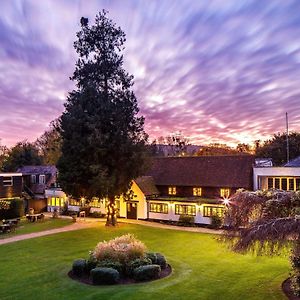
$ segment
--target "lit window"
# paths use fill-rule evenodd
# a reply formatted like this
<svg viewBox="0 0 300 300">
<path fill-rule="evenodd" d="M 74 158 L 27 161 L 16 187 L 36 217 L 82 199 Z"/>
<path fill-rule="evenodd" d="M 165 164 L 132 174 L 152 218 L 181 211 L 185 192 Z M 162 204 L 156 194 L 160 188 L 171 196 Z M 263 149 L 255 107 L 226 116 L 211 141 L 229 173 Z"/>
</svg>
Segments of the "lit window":
<svg viewBox="0 0 300 300">
<path fill-rule="evenodd" d="M 46 183 L 45 179 L 45 175 L 39 175 L 39 184 L 45 184 Z"/>
<path fill-rule="evenodd" d="M 168 212 L 168 204 L 162 203 L 150 203 L 150 212 L 158 213 L 162 213 L 167 214 Z"/>
<path fill-rule="evenodd" d="M 168 190 L 168 194 L 171 195 L 176 195 L 176 187 L 169 187 Z"/>
<path fill-rule="evenodd" d="M 224 198 L 228 198 L 230 194 L 230 189 L 228 188 L 221 188 L 220 191 L 220 196 Z"/>
<path fill-rule="evenodd" d="M 13 178 L 10 176 L 5 176 L 7 177 L 3 177 L 3 186 L 12 186 L 13 182 Z"/>
<path fill-rule="evenodd" d="M 217 216 L 222 217 L 224 213 L 224 207 L 220 206 L 203 206 L 203 216 L 206 217 Z"/>
<path fill-rule="evenodd" d="M 182 205 L 176 204 L 175 207 L 175 214 L 178 215 L 190 215 L 195 216 L 196 214 L 196 206 L 194 205 Z"/>
<path fill-rule="evenodd" d="M 270 189 L 279 189 L 288 191 L 292 191 L 299 190 L 300 188 L 300 178 L 296 177 L 268 177 L 267 180 L 267 184 L 268 184 L 267 188 Z"/>
<path fill-rule="evenodd" d="M 201 196 L 202 194 L 202 188 L 198 187 L 194 187 L 193 190 L 193 196 Z"/>
</svg>

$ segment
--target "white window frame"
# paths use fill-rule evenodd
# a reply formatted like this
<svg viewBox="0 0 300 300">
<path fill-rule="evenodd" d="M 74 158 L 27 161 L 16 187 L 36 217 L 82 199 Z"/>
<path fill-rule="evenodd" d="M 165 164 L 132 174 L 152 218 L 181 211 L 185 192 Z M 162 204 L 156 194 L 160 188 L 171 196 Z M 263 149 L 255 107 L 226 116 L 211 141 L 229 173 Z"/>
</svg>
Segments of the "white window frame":
<svg viewBox="0 0 300 300">
<path fill-rule="evenodd" d="M 45 184 L 46 183 L 46 179 L 45 175 L 39 175 L 39 184 Z"/>
<path fill-rule="evenodd" d="M 13 184 L 13 177 L 11 176 L 3 176 L 3 186 L 7 187 L 8 186 L 12 186 Z"/>
</svg>

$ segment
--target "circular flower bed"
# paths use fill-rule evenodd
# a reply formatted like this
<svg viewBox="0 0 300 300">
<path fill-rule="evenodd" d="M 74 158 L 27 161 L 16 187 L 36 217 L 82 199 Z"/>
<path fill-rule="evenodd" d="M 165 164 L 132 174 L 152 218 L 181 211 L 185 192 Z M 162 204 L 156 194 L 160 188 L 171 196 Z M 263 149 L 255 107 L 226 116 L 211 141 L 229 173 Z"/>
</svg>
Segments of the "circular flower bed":
<svg viewBox="0 0 300 300">
<path fill-rule="evenodd" d="M 73 279 L 84 283 L 96 285 L 111 284 L 125 284 L 158 279 L 168 276 L 171 272 L 171 268 L 163 255 L 159 253 L 147 252 L 147 247 L 132 234 L 127 234 L 108 241 L 98 243 L 94 250 L 90 251 L 88 259 L 78 259 L 73 262 L 72 269 L 69 273 L 69 276 Z"/>
</svg>

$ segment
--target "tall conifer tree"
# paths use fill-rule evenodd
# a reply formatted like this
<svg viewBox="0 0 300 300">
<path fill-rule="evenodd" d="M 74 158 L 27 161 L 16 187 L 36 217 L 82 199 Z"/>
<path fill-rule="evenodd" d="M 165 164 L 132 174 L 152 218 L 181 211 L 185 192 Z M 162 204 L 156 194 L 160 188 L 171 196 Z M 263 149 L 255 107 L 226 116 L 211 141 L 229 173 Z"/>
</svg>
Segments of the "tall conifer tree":
<svg viewBox="0 0 300 300">
<path fill-rule="evenodd" d="M 121 28 L 116 26 L 107 16 L 107 12 L 103 10 L 96 16 L 95 24 L 90 26 L 87 18 L 81 18 L 81 29 L 77 34 L 77 40 L 74 44 L 75 49 L 79 56 L 74 73 L 70 80 L 76 81 L 76 89 L 69 94 L 61 120 L 62 150 L 62 155 L 58 163 L 60 183 L 66 192 L 76 197 L 107 197 L 108 201 L 107 218 L 107 225 L 116 225 L 115 197 L 127 192 L 130 185 L 131 180 L 139 176 L 143 169 L 144 163 L 145 144 L 147 140 L 147 136 L 144 130 L 144 118 L 137 115 L 139 111 L 136 98 L 132 90 L 133 82 L 133 76 L 128 74 L 123 67 L 123 57 L 121 53 L 124 49 L 125 35 Z"/>
</svg>

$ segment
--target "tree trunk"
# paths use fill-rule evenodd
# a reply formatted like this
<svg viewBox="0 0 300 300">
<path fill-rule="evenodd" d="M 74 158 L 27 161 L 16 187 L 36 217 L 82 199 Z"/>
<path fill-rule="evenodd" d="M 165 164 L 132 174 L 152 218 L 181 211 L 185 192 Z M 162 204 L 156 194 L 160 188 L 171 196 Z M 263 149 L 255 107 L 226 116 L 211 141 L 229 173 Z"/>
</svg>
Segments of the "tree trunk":
<svg viewBox="0 0 300 300">
<path fill-rule="evenodd" d="M 110 196 L 108 199 L 107 214 L 106 226 L 116 226 L 117 224 L 116 208 L 115 205 L 115 198 L 114 196 Z"/>
</svg>

